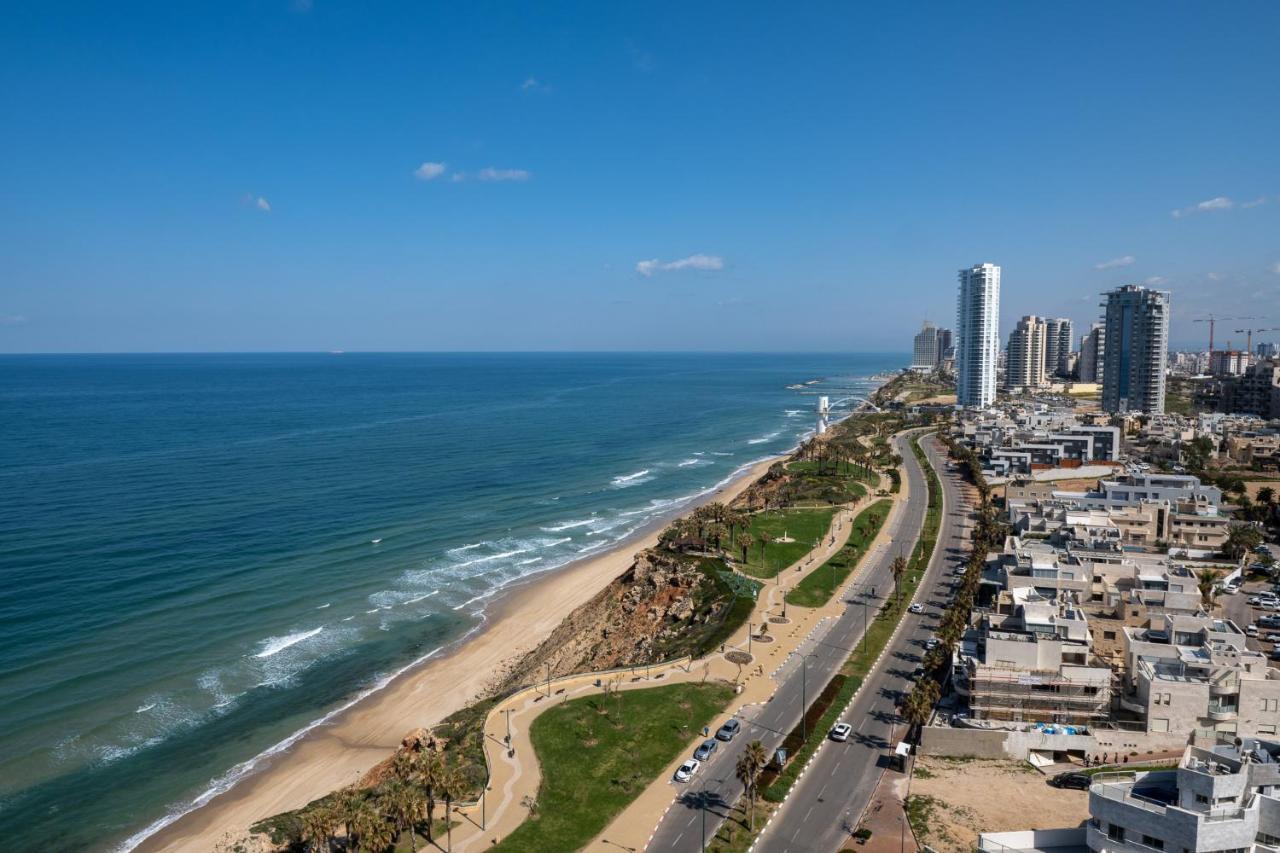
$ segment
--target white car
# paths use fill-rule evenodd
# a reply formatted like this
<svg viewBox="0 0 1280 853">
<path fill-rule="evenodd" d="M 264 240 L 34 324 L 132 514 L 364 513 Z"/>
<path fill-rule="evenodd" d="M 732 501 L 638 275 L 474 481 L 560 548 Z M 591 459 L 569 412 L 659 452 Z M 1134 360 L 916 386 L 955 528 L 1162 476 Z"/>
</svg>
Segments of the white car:
<svg viewBox="0 0 1280 853">
<path fill-rule="evenodd" d="M 1259 630 L 1257 624 L 1251 624 L 1246 627 L 1245 632 L 1247 636 L 1252 637 L 1259 637 Z"/>
<path fill-rule="evenodd" d="M 927 650 L 932 650 L 937 647 L 940 643 L 939 638 L 931 636 L 926 642 L 925 645 Z"/>
<path fill-rule="evenodd" d="M 917 614 L 921 614 L 925 612 L 924 605 L 918 602 L 911 604 L 908 609 L 910 613 Z"/>
<path fill-rule="evenodd" d="M 834 726 L 829 733 L 830 740 L 839 742 L 846 742 L 852 731 L 852 725 L 842 722 Z"/>
<path fill-rule="evenodd" d="M 675 781 L 683 783 L 689 781 L 696 773 L 702 763 L 695 759 L 688 759 L 677 769 L 674 775 Z"/>
</svg>

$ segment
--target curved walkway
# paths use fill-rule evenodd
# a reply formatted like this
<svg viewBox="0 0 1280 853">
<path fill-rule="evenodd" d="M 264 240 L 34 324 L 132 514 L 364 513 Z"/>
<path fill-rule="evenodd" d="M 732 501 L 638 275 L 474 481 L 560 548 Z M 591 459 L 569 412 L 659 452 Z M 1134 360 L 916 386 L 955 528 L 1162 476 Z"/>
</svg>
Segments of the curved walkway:
<svg viewBox="0 0 1280 853">
<path fill-rule="evenodd" d="M 734 633 L 724 648 L 752 652 L 753 662 L 742 667 L 729 661 L 719 652 L 693 662 L 687 658 L 658 665 L 573 675 L 541 683 L 506 697 L 490 711 L 485 722 L 486 757 L 490 768 L 490 781 L 482 802 L 456 807 L 453 849 L 459 853 L 483 849 L 502 840 L 528 817 L 524 803 L 536 797 L 542 778 L 529 734 L 531 723 L 546 709 L 566 700 L 602 692 L 602 684 L 629 691 L 671 683 L 716 679 L 738 685 L 738 697 L 714 725 L 752 704 L 765 702 L 774 691 L 774 676 L 791 653 L 810 638 L 820 624 L 844 609 L 839 595 L 833 595 L 827 605 L 812 609 L 783 604 L 788 590 L 844 547 L 850 535 L 855 511 L 879 499 L 873 493 L 878 486 L 867 485 L 869 494 L 838 508 L 820 545 L 778 573 L 774 579 L 751 578 L 763 583 L 749 623 Z M 629 827 L 643 825 L 645 835 L 670 799 L 667 779 L 685 757 L 684 753 L 602 833 L 606 839 L 620 822 Z M 789 621 L 769 626 L 772 643 L 755 643 L 748 636 L 748 628 L 756 628 L 771 617 L 780 616 L 785 609 Z M 887 521 L 859 563 L 854 579 L 868 558 L 882 550 L 889 526 Z M 890 518 L 906 502 L 907 491 L 905 487 L 895 496 Z M 607 844 L 599 837 L 586 847 L 618 850 L 618 843 Z M 648 817 L 632 818 L 633 813 Z"/>
</svg>

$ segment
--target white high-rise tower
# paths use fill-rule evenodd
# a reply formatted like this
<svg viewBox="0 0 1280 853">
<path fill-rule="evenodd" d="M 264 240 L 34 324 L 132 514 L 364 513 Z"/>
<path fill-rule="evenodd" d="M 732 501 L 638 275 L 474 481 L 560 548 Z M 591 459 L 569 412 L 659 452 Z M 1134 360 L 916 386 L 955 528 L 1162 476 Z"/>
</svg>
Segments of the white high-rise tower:
<svg viewBox="0 0 1280 853">
<path fill-rule="evenodd" d="M 994 403 L 996 395 L 996 368 L 1000 345 L 998 333 L 1000 279 L 1000 266 L 986 263 L 959 272 L 959 290 L 955 354 L 957 382 L 957 404 L 966 407 L 984 407 Z"/>
</svg>

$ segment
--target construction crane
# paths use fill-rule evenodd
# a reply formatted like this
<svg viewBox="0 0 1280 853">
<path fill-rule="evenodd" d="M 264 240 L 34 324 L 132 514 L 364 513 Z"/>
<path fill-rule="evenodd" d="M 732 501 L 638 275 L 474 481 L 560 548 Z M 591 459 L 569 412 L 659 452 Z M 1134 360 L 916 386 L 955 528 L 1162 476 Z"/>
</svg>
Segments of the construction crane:
<svg viewBox="0 0 1280 853">
<path fill-rule="evenodd" d="M 1210 314 L 1209 317 L 1191 320 L 1194 323 L 1209 323 L 1209 352 L 1211 356 L 1214 350 L 1214 339 L 1215 323 L 1219 321 L 1230 321 L 1251 320 L 1264 319 L 1257 317 L 1250 316 L 1240 317 L 1220 317 Z"/>
<path fill-rule="evenodd" d="M 1251 328 L 1247 329 L 1237 329 L 1234 333 L 1247 333 L 1247 338 L 1246 353 L 1252 355 L 1252 336 L 1255 332 L 1258 333 L 1276 331 L 1280 331 L 1280 329 L 1272 328 Z"/>
</svg>

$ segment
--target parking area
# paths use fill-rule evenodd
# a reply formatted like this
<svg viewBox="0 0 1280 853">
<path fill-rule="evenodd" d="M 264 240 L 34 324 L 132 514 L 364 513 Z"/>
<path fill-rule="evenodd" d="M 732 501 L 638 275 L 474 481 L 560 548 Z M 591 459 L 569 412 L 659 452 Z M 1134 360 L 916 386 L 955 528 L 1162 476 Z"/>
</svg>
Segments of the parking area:
<svg viewBox="0 0 1280 853">
<path fill-rule="evenodd" d="M 1224 592 L 1218 601 L 1227 617 L 1247 633 L 1247 647 L 1267 654 L 1271 666 L 1280 668 L 1277 647 L 1280 642 L 1280 593 L 1273 582 L 1255 580 L 1244 583 L 1237 592 Z"/>
</svg>

